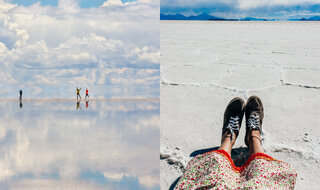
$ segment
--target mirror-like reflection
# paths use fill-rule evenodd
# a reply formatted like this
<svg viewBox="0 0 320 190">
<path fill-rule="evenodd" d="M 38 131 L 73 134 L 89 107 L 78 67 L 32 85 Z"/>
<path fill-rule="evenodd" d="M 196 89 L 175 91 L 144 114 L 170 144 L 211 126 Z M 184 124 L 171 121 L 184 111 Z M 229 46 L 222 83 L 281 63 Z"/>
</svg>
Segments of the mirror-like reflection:
<svg viewBox="0 0 320 190">
<path fill-rule="evenodd" d="M 81 99 L 78 100 L 77 98 L 77 102 L 76 106 L 77 110 L 80 109 L 81 109 L 80 103 L 81 101 Z"/>
<path fill-rule="evenodd" d="M 86 109 L 88 109 L 89 105 L 89 99 L 84 100 L 86 101 Z"/>
<path fill-rule="evenodd" d="M 22 98 L 19 98 L 19 107 L 22 108 L 23 108 Z"/>
<path fill-rule="evenodd" d="M 90 107 L 86 101 L 86 109 L 75 110 L 73 101 L 24 101 L 23 109 L 18 108 L 15 101 L 0 101 L 0 189 L 93 189 L 125 189 L 159 189 L 159 101 L 100 101 L 90 100 Z"/>
<path fill-rule="evenodd" d="M 23 92 L 21 88 L 19 91 L 19 107 L 22 108 L 23 108 L 22 97 Z"/>
</svg>

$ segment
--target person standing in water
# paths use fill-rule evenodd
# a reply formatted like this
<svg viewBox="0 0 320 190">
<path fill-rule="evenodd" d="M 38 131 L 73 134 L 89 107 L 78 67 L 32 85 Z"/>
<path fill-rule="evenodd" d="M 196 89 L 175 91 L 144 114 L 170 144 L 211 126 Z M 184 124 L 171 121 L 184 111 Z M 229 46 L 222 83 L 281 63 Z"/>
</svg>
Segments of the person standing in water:
<svg viewBox="0 0 320 190">
<path fill-rule="evenodd" d="M 22 100 L 22 96 L 23 92 L 22 89 L 20 89 L 19 94 L 20 94 L 19 99 L 19 105 L 21 109 L 23 107 Z"/>
<path fill-rule="evenodd" d="M 86 94 L 85 98 L 87 98 L 88 97 L 89 99 L 88 90 L 86 87 Z"/>
<path fill-rule="evenodd" d="M 77 92 L 77 100 L 79 96 L 80 98 L 81 99 L 80 93 L 81 87 L 80 90 L 77 86 L 76 88 Z"/>
<path fill-rule="evenodd" d="M 22 96 L 23 92 L 21 88 L 19 92 L 20 96 L 19 99 L 22 100 Z"/>
<path fill-rule="evenodd" d="M 85 98 L 86 104 L 86 110 L 88 107 L 89 99 L 88 90 L 86 87 L 86 94 Z M 88 98 L 88 99 L 87 100 L 87 98 Z"/>
</svg>

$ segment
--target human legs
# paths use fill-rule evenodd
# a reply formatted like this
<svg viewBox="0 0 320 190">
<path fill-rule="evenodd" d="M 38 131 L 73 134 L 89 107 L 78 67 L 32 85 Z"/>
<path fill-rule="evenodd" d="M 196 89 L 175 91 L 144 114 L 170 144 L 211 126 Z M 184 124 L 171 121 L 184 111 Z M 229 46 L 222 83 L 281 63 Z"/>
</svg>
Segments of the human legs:
<svg viewBox="0 0 320 190">
<path fill-rule="evenodd" d="M 175 190 L 180 189 L 247 189 L 293 189 L 296 181 L 297 173 L 289 164 L 277 160 L 263 153 L 261 142 L 261 137 L 263 113 L 263 107 L 261 101 L 258 97 L 250 97 L 247 102 L 246 108 L 244 109 L 244 103 L 238 98 L 232 100 L 226 108 L 222 133 L 221 146 L 216 150 L 193 157 L 188 164 L 183 175 L 176 185 Z M 245 142 L 249 149 L 250 157 L 246 163 L 240 167 L 235 166 L 231 157 L 231 151 L 232 147 L 235 143 L 240 127 L 242 118 L 241 111 L 245 110 L 247 124 L 246 129 Z"/>
<path fill-rule="evenodd" d="M 292 168 L 289 164 L 275 159 L 265 154 L 263 149 L 261 140 L 262 130 L 262 123 L 264 116 L 264 110 L 262 102 L 260 98 L 256 96 L 251 96 L 248 100 L 246 104 L 246 109 L 245 113 L 246 117 L 246 131 L 245 142 L 249 149 L 249 159 L 243 167 L 242 175 L 245 179 L 240 188 L 247 189 L 251 188 L 262 189 L 293 189 L 296 181 L 297 174 L 294 168 Z M 258 181 L 260 183 L 251 183 L 254 181 Z"/>
<path fill-rule="evenodd" d="M 235 143 L 236 138 L 234 137 L 231 141 L 231 134 L 226 131 L 225 134 L 223 134 L 221 142 L 221 147 L 220 145 L 219 150 L 223 150 L 229 153 L 229 155 L 231 155 L 231 151 L 233 146 Z"/>
<path fill-rule="evenodd" d="M 248 100 L 245 107 L 244 102 L 241 98 L 235 98 L 231 100 L 227 107 L 225 111 L 224 118 L 223 134 L 222 136 L 221 145 L 218 150 L 224 150 L 231 155 L 232 146 L 235 144 L 236 136 L 238 135 L 244 111 L 246 115 L 246 131 L 245 142 L 249 149 L 249 154 L 250 156 L 258 152 L 262 153 L 264 152 L 261 143 L 262 119 L 263 121 L 264 114 L 262 102 L 259 97 L 255 96 L 251 96 Z"/>
<path fill-rule="evenodd" d="M 252 130 L 251 132 L 250 130 L 249 144 L 248 149 L 249 147 L 249 157 L 256 153 L 264 153 L 264 151 L 262 147 L 260 139 L 261 139 L 261 137 L 260 132 L 256 130 Z M 227 132 L 223 135 L 221 143 L 219 150 L 223 150 L 229 153 L 229 155 L 231 155 L 231 151 L 233 146 L 235 143 L 236 138 L 233 138 L 231 141 L 231 134 L 227 134 Z"/>
<path fill-rule="evenodd" d="M 230 101 L 225 111 L 224 115 L 224 119 L 222 132 L 222 136 L 221 145 L 218 150 L 224 150 L 229 153 L 230 156 L 232 147 L 235 143 L 236 138 L 238 135 L 241 125 L 242 120 L 244 113 L 245 104 L 243 100 L 241 98 L 237 97 Z"/>
<path fill-rule="evenodd" d="M 262 153 L 264 152 L 261 144 L 262 144 L 261 140 L 262 126 L 262 122 L 264 115 L 264 111 L 262 102 L 260 98 L 256 96 L 251 96 L 248 100 L 246 104 L 246 109 L 245 113 L 246 117 L 246 129 L 245 142 L 249 149 L 249 156 L 251 156 L 256 153 Z"/>
<path fill-rule="evenodd" d="M 264 153 L 264 151 L 261 144 L 261 137 L 260 132 L 256 130 L 252 130 L 251 132 L 250 130 L 249 145 L 249 156 L 251 156 L 256 153 Z"/>
</svg>

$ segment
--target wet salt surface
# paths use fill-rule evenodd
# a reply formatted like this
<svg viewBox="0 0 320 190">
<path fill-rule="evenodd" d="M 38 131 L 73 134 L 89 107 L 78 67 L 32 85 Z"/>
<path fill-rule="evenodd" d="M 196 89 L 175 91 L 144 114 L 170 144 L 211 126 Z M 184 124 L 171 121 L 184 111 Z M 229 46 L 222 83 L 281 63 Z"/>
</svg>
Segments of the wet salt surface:
<svg viewBox="0 0 320 190">
<path fill-rule="evenodd" d="M 0 189 L 133 189 L 159 189 L 159 101 L 91 101 L 86 104 L 83 100 L 78 106 L 76 102 L 68 101 L 24 101 L 21 109 L 18 101 L 0 101 Z"/>
</svg>

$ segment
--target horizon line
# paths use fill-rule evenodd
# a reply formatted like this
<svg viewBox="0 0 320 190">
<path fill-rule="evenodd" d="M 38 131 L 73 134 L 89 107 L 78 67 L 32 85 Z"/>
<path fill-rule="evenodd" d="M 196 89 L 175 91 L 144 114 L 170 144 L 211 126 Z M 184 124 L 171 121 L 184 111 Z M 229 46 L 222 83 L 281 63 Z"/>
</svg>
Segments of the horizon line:
<svg viewBox="0 0 320 190">
<path fill-rule="evenodd" d="M 143 98 L 144 97 L 128 98 L 129 97 L 123 98 L 119 98 L 116 97 L 112 98 L 89 98 L 89 101 L 128 101 L 160 101 L 160 98 L 153 97 L 149 97 Z M 22 98 L 22 102 L 30 102 L 34 101 L 49 102 L 53 102 L 55 101 L 62 102 L 77 101 L 77 99 L 75 98 Z M 0 102 L 4 102 L 6 101 L 11 102 L 15 101 L 19 102 L 20 101 L 19 98 L 0 98 Z M 79 102 L 87 100 L 84 98 L 80 100 L 81 101 Z"/>
</svg>

